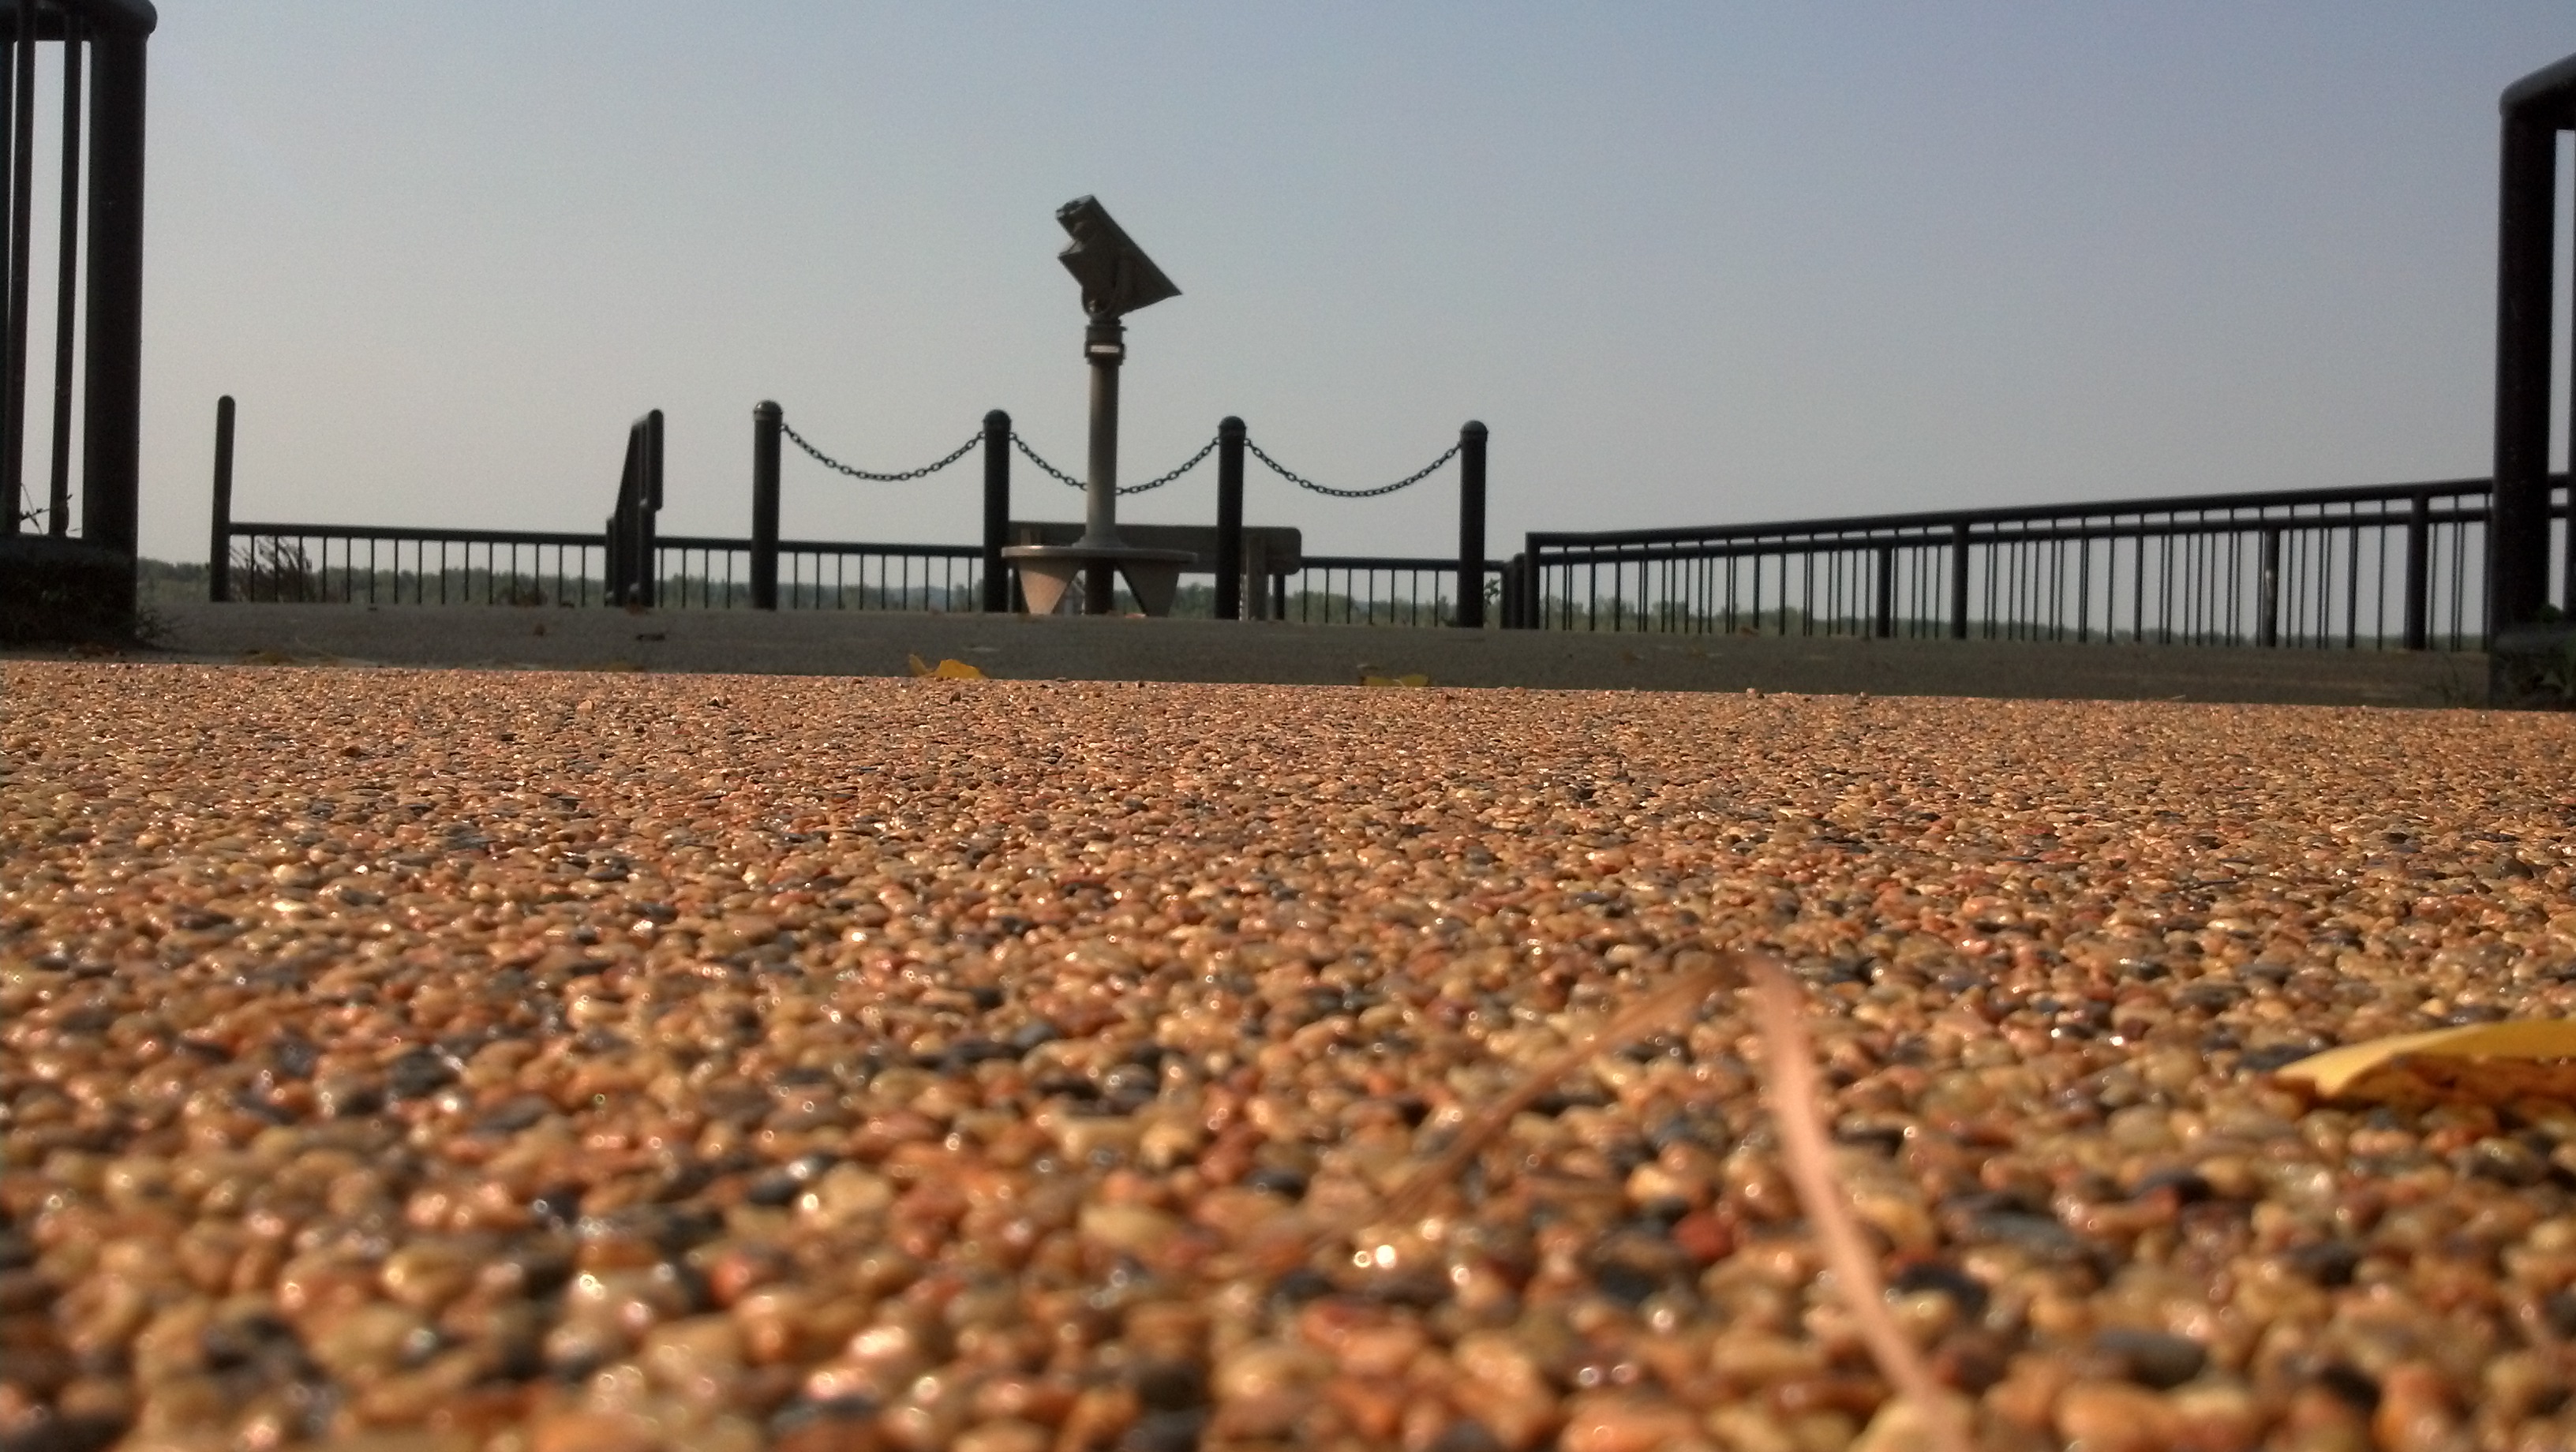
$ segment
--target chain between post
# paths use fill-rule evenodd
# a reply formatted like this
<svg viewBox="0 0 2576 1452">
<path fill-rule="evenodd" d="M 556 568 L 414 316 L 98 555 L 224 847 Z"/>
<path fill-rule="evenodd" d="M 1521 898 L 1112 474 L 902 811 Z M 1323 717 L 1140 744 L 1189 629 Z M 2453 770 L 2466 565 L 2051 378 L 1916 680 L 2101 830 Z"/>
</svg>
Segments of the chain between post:
<svg viewBox="0 0 2576 1452">
<path fill-rule="evenodd" d="M 927 476 L 951 465 L 982 443 L 981 431 L 946 456 L 933 463 L 907 471 L 884 473 L 862 470 L 827 456 L 800 435 L 781 418 L 781 433 L 816 461 L 831 469 L 854 478 L 880 482 L 904 482 Z"/>
<path fill-rule="evenodd" d="M 1345 490 L 1322 485 L 1286 468 L 1247 437 L 1244 447 L 1270 470 L 1299 487 L 1321 495 L 1345 499 L 1366 499 L 1394 493 L 1426 479 L 1459 454 L 1462 445 L 1455 444 L 1413 474 L 1393 483 L 1371 489 Z M 781 434 L 823 466 L 853 478 L 881 482 L 903 482 L 921 478 L 952 465 L 983 442 L 980 432 L 938 461 L 909 471 L 877 472 L 859 469 L 829 457 L 780 419 Z M 1217 448 L 1220 440 L 1214 437 L 1177 467 L 1153 479 L 1116 490 L 1122 496 L 1142 493 L 1173 483 L 1198 466 Z M 1070 488 L 1083 489 L 1086 483 L 1042 458 L 1015 430 L 1010 435 L 1011 444 L 1042 472 Z"/>
<path fill-rule="evenodd" d="M 1364 490 L 1342 490 L 1319 484 L 1285 468 L 1247 437 L 1245 444 L 1248 451 L 1275 473 L 1302 488 L 1326 496 L 1347 499 L 1361 499 L 1382 496 L 1402 490 L 1430 476 L 1459 453 L 1462 445 L 1455 444 L 1415 473 L 1392 484 Z"/>
<path fill-rule="evenodd" d="M 1212 437 L 1209 442 L 1175 469 L 1146 482 L 1119 487 L 1117 493 L 1122 496 L 1137 494 L 1162 487 L 1182 477 L 1206 459 L 1217 446 L 1218 440 Z M 1056 467 L 1039 455 L 1014 431 L 1011 436 L 1012 444 L 1044 473 L 1069 487 L 1079 489 L 1087 487 L 1083 481 Z"/>
</svg>

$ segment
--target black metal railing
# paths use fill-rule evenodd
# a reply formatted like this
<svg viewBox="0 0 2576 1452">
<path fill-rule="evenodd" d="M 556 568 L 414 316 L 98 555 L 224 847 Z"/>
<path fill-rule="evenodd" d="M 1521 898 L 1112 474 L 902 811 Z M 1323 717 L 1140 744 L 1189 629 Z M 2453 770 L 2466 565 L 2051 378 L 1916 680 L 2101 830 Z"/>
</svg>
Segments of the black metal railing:
<svg viewBox="0 0 2576 1452">
<path fill-rule="evenodd" d="M 763 607 L 757 567 L 764 553 L 755 539 L 665 535 L 659 542 L 662 604 L 677 608 L 750 608 L 972 612 L 978 608 L 982 577 L 981 548 L 973 546 L 781 539 L 775 542 L 774 607 Z"/>
<path fill-rule="evenodd" d="M 389 604 L 587 605 L 608 603 L 605 539 L 599 534 L 524 531 L 351 526 L 224 521 L 216 598 L 246 601 Z"/>
<path fill-rule="evenodd" d="M 753 608 L 753 540 L 664 534 L 653 541 L 655 567 L 649 574 L 610 571 L 608 540 L 599 534 L 231 522 L 226 529 L 225 599 L 254 602 L 596 606 L 648 598 L 661 608 Z M 971 611 L 977 608 L 981 551 L 973 546 L 780 540 L 778 606 L 787 609 Z"/>
<path fill-rule="evenodd" d="M 1287 575 L 1273 576 L 1274 617 L 1306 623 L 1430 626 L 1454 625 L 1458 620 L 1456 600 L 1461 568 L 1456 557 L 1338 556 L 1306 554 L 1292 586 Z M 1485 597 L 1493 594 L 1508 566 L 1501 560 L 1484 561 Z"/>
<path fill-rule="evenodd" d="M 2487 643 L 2494 488 L 2484 479 L 1917 513 L 1697 528 L 1529 534 L 1525 552 L 1508 562 L 1480 559 L 1483 429 L 1470 424 L 1458 449 L 1389 489 L 1410 485 L 1452 456 L 1465 457 L 1459 556 L 1302 556 L 1302 570 L 1250 579 L 1255 615 L 1314 624 L 1481 625 L 1489 602 L 1505 628 L 2460 650 Z M 212 599 L 970 612 L 1016 607 L 1006 578 L 996 585 L 996 513 L 1008 531 L 1007 415 L 986 417 L 986 532 L 982 546 L 783 540 L 777 534 L 779 411 L 767 403 L 755 412 L 754 531 L 750 538 L 657 535 L 662 493 L 661 414 L 652 411 L 631 426 L 615 511 L 602 534 L 233 522 L 230 518 L 230 399 L 219 408 L 214 538 L 208 581 Z M 1243 455 L 1252 451 L 1239 420 L 1227 419 L 1211 449 L 1220 457 L 1218 585 L 1183 590 L 1179 613 L 1230 616 L 1249 601 L 1231 600 Z M 2553 476 L 2542 517 L 2550 614 L 2576 613 L 2565 475 Z"/>
<path fill-rule="evenodd" d="M 2489 480 L 2473 480 L 1926 513 L 1670 530 L 1531 534 L 1504 588 L 1506 623 L 1524 628 L 2369 648 L 2472 649 L 2484 644 Z M 2553 560 L 2566 560 L 2565 503 L 2552 506 Z M 2557 598 L 2567 600 L 2563 564 Z"/>
</svg>

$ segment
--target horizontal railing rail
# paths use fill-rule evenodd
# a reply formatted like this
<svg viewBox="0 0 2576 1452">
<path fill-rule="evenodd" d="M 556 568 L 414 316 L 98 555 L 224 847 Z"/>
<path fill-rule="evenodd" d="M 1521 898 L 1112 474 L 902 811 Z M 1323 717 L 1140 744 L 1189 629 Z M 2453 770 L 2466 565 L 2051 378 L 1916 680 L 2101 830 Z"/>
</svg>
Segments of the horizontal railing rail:
<svg viewBox="0 0 2576 1452">
<path fill-rule="evenodd" d="M 2186 496 L 1648 530 L 1531 533 L 1504 589 L 1506 623 L 1523 628 L 1892 636 L 2364 648 L 2475 648 L 2483 644 L 2489 481 L 2469 479 L 2207 496 Z M 2559 599 L 2566 601 L 2569 545 L 2563 499 L 2551 511 Z"/>
<path fill-rule="evenodd" d="M 1609 531 L 1535 532 L 1527 537 L 1533 542 L 1577 541 L 1602 545 L 1870 529 L 1888 530 L 2018 522 L 2036 519 L 2198 512 L 2216 509 L 2262 509 L 2410 499 L 2416 494 L 2484 496 L 2492 486 L 2488 478 L 2476 478 L 2210 495 L 2178 495 L 2033 506 L 1991 506 L 1957 510 L 1900 512 L 1798 521 L 1781 521 Z M 2553 487 L 2564 487 L 2566 474 L 2553 475 Z"/>
<path fill-rule="evenodd" d="M 233 538 L 252 536 L 292 536 L 310 539 L 365 540 L 416 542 L 484 543 L 541 546 L 596 547 L 603 543 L 600 532 L 531 531 L 454 528 L 344 525 L 234 521 L 228 527 Z"/>
</svg>

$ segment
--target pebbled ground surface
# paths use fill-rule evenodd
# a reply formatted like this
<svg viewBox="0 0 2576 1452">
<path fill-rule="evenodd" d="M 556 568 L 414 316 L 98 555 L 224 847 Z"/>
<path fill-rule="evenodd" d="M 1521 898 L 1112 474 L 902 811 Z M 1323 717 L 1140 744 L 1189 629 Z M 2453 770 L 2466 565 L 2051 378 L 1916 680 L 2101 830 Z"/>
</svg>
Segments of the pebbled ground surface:
<svg viewBox="0 0 2576 1452">
<path fill-rule="evenodd" d="M 2576 977 L 2576 719 L 2463 712 L 1534 692 L 276 669 L 14 662 L 0 726 L 0 1447 L 652 1449 L 1710 1448 L 1762 1452 L 1905 1445 L 1780 1175 L 1747 1014 L 1730 996 L 1567 1079 L 1483 1153 L 1427 1219 L 1370 1224 L 1375 1197 L 1586 1023 L 1725 946 L 1776 948 L 1815 992 L 1842 1174 L 1884 1253 L 1893 1309 L 2002 1449 L 2531 1449 L 2576 1446 L 2576 1108 L 2546 1099 L 2401 1110 L 2316 1107 L 2267 1072 L 2318 1046 L 2445 1023 L 2569 1013 Z M 1363 1227 L 1284 1274 L 1246 1251 L 1297 1217 Z"/>
</svg>

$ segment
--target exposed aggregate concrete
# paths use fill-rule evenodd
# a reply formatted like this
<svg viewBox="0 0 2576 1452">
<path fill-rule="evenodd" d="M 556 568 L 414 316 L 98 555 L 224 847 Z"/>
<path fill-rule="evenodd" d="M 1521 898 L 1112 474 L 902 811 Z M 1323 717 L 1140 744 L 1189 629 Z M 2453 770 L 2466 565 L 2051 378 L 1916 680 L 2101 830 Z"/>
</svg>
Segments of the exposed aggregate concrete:
<svg viewBox="0 0 2576 1452">
<path fill-rule="evenodd" d="M 2576 1109 L 2560 1103 L 2361 1110 L 2308 1105 L 2266 1072 L 2315 1047 L 2450 1022 L 2567 1012 L 2576 993 L 2576 720 L 2457 712 L 1520 692 L 244 669 L 10 663 L 0 835 L 0 1447 L 649 1449 L 1518 1448 L 1893 1452 L 1904 1440 L 1781 1177 L 1747 1012 L 1731 997 L 1568 1080 L 1484 1153 L 1428 1218 L 1368 1229 L 1284 1276 L 1244 1251 L 1291 1216 L 1366 1218 L 1380 1193 L 1582 1024 L 1727 946 L 1773 947 L 1811 984 L 1845 1181 L 1884 1252 L 1893 1308 L 2000 1449 L 2561 1449 L 2576 1445 Z"/>
</svg>

